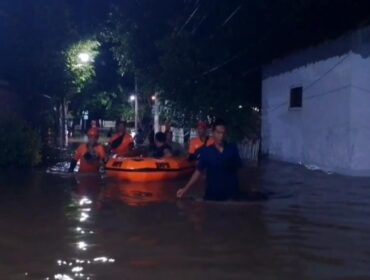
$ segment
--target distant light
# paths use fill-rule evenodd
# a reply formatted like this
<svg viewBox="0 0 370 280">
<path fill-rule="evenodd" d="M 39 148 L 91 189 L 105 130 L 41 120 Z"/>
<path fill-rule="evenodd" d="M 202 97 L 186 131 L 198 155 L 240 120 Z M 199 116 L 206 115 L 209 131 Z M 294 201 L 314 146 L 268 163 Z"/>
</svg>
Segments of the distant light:
<svg viewBox="0 0 370 280">
<path fill-rule="evenodd" d="M 135 95 L 131 95 L 130 97 L 130 101 L 134 101 L 136 98 L 136 96 Z"/>
<path fill-rule="evenodd" d="M 78 54 L 78 59 L 79 59 L 81 63 L 88 63 L 90 60 L 90 56 L 89 54 L 85 52 L 82 52 Z"/>
<path fill-rule="evenodd" d="M 239 105 L 238 107 L 239 109 L 243 109 L 243 105 Z"/>
<path fill-rule="evenodd" d="M 156 100 L 156 96 L 154 95 L 152 96 L 151 97 L 152 101 L 155 101 Z"/>
<path fill-rule="evenodd" d="M 252 107 L 251 109 L 256 112 L 259 112 L 261 110 L 257 107 Z"/>
</svg>

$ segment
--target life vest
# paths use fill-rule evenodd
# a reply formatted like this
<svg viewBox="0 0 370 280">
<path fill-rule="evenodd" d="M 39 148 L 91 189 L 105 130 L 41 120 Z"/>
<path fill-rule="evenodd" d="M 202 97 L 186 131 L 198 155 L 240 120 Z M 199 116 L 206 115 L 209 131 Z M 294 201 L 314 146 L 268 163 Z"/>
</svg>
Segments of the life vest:
<svg viewBox="0 0 370 280">
<path fill-rule="evenodd" d="M 81 144 L 76 151 L 74 159 L 77 161 L 80 161 L 80 165 L 79 172 L 90 173 L 98 172 L 99 170 L 101 160 L 104 160 L 105 156 L 105 151 L 103 146 L 99 144 L 96 144 L 93 149 L 94 150 L 94 154 L 89 153 L 88 144 Z"/>
<path fill-rule="evenodd" d="M 205 141 L 203 141 L 198 137 L 193 139 L 192 139 L 189 146 L 189 158 L 193 160 L 197 159 L 197 158 L 199 155 L 201 149 L 205 147 L 210 146 L 214 144 L 214 139 L 211 137 L 206 137 Z"/>
<path fill-rule="evenodd" d="M 132 138 L 129 134 L 125 133 L 123 135 L 119 134 L 114 134 L 109 142 L 110 146 L 112 147 L 112 151 L 116 154 L 123 154 L 130 150 L 133 147 L 134 143 L 134 142 Z"/>
</svg>

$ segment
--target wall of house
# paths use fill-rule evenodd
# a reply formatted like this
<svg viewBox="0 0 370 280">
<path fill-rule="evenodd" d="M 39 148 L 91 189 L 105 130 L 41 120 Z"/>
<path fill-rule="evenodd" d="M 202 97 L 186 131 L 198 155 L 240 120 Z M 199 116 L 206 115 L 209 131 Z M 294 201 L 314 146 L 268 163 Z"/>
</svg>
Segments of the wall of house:
<svg viewBox="0 0 370 280">
<path fill-rule="evenodd" d="M 354 175 L 361 175 L 370 176 L 370 29 L 368 28 L 359 31 L 353 34 L 352 43 L 352 64 L 353 64 L 351 76 L 352 81 L 351 94 L 351 146 L 352 150 L 351 167 L 351 173 Z"/>
<path fill-rule="evenodd" d="M 262 90 L 262 151 L 274 159 L 317 166 L 323 169 L 341 173 L 345 173 L 352 169 L 351 162 L 352 152 L 351 139 L 351 79 L 353 55 L 351 51 L 352 41 L 352 36 L 346 36 L 336 41 L 324 44 L 318 47 L 308 49 L 275 62 L 264 68 Z M 289 108 L 290 89 L 296 86 L 303 86 L 303 107 L 298 110 Z"/>
</svg>

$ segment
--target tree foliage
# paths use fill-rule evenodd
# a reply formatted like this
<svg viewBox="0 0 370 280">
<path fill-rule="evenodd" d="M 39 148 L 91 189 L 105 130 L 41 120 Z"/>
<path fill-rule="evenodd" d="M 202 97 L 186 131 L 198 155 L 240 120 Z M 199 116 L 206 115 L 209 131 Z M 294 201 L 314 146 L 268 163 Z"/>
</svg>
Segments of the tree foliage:
<svg viewBox="0 0 370 280">
<path fill-rule="evenodd" d="M 41 162 L 41 144 L 39 135 L 26 123 L 18 117 L 11 115 L 0 119 L 0 144 L 3 148 L 0 154 L 0 168 L 9 167 L 32 167 Z"/>
<path fill-rule="evenodd" d="M 94 64 L 95 59 L 99 52 L 100 43 L 96 40 L 90 39 L 88 40 L 80 41 L 71 45 L 66 53 L 66 64 L 67 68 L 72 75 L 72 82 L 76 92 L 80 93 L 87 83 L 91 82 L 96 75 Z"/>
</svg>

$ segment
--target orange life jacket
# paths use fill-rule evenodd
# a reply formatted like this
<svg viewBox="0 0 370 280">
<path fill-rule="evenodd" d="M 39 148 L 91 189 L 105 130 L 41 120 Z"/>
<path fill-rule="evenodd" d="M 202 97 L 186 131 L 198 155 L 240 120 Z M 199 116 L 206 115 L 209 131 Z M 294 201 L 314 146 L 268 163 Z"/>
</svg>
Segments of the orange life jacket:
<svg viewBox="0 0 370 280">
<path fill-rule="evenodd" d="M 100 161 L 105 159 L 105 155 L 106 156 L 104 147 L 102 145 L 98 144 L 93 148 L 95 155 L 90 155 L 89 151 L 88 146 L 87 144 L 81 144 L 76 150 L 74 159 L 77 161 L 80 161 L 80 165 L 79 172 L 88 173 L 94 173 L 99 171 L 100 163 Z"/>
<path fill-rule="evenodd" d="M 113 147 L 112 150 L 115 154 L 123 154 L 132 149 L 132 148 L 134 144 L 133 138 L 127 133 L 125 133 L 121 142 L 117 147 Z M 109 143 L 112 147 L 113 142 L 114 142 L 119 139 L 118 138 L 122 137 L 122 135 L 117 133 L 113 135 L 109 142 Z"/>
<path fill-rule="evenodd" d="M 202 141 L 199 137 L 195 137 L 197 138 L 192 139 L 189 146 L 189 154 L 192 155 L 197 153 L 201 148 L 210 146 L 214 144 L 214 139 L 211 137 L 207 137 L 205 141 L 206 142 Z"/>
</svg>

